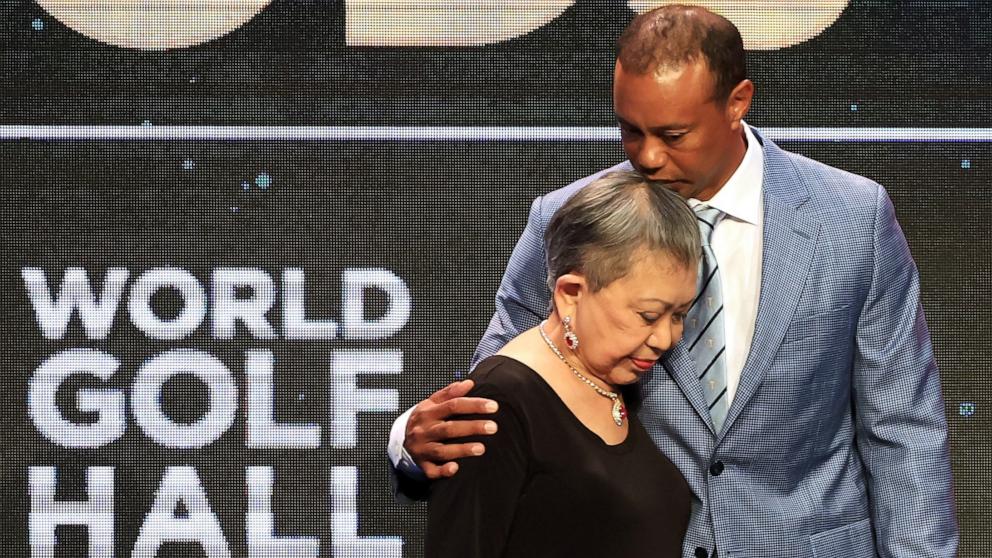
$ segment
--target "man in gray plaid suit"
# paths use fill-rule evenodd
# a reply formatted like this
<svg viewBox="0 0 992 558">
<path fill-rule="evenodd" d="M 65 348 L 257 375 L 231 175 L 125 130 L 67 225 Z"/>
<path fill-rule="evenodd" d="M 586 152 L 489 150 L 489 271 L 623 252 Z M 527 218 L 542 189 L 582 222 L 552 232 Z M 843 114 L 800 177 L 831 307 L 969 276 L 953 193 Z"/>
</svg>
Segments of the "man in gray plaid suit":
<svg viewBox="0 0 992 558">
<path fill-rule="evenodd" d="M 886 192 L 879 184 L 782 150 L 743 122 L 752 98 L 740 35 L 730 22 L 701 8 L 669 6 L 638 16 L 620 39 L 614 81 L 614 104 L 628 161 L 609 170 L 634 168 L 646 177 L 663 182 L 694 205 L 718 209 L 710 240 L 722 280 L 718 300 L 701 301 L 722 317 L 723 333 L 709 349 L 724 371 L 710 381 L 690 346 L 703 338 L 690 339 L 691 322 L 681 343 L 670 351 L 642 384 L 643 400 L 639 415 L 661 451 L 680 468 L 694 494 L 694 507 L 683 550 L 684 557 L 954 557 L 958 543 L 944 409 L 938 374 L 920 302 L 918 273 Z M 472 382 L 458 382 L 438 392 L 397 419 L 389 447 L 402 490 L 417 491 L 413 478 L 450 476 L 458 471 L 454 459 L 482 453 L 481 443 L 445 444 L 449 438 L 486 434 L 496 426 L 489 421 L 447 420 L 454 415 L 491 412 L 493 402 L 465 397 Z M 526 228 L 511 257 L 497 295 L 495 313 L 475 355 L 476 363 L 545 317 L 548 307 L 543 231 L 555 210 L 599 173 L 534 200 Z"/>
</svg>

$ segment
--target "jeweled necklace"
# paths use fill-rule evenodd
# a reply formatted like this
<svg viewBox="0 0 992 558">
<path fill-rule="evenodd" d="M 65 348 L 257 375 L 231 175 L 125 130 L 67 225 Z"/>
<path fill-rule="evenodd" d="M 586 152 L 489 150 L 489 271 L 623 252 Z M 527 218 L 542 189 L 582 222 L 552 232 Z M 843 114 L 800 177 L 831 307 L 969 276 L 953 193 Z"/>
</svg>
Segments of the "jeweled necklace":
<svg viewBox="0 0 992 558">
<path fill-rule="evenodd" d="M 544 326 L 548 320 L 544 320 L 539 325 L 539 331 L 541 336 L 552 351 L 572 372 L 576 377 L 596 391 L 600 395 L 611 400 L 613 403 L 611 414 L 614 422 L 618 427 L 623 427 L 623 420 L 627 418 L 627 410 L 617 393 L 607 391 L 601 388 L 577 370 L 566 358 L 556 345 L 544 331 Z"/>
</svg>

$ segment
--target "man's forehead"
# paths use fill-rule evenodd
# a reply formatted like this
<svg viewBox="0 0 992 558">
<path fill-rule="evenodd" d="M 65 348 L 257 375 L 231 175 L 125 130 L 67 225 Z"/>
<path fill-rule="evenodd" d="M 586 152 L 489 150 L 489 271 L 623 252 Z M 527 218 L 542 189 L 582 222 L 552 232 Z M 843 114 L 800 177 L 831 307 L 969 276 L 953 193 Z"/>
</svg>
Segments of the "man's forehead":
<svg viewBox="0 0 992 558">
<path fill-rule="evenodd" d="M 620 95 L 629 100 L 641 100 L 688 106 L 697 106 L 710 103 L 715 100 L 716 79 L 705 63 L 688 63 L 676 67 L 662 68 L 639 74 L 626 73 L 618 62 L 617 70 L 613 85 L 615 97 Z"/>
<path fill-rule="evenodd" d="M 715 85 L 716 77 L 705 58 L 700 56 L 688 60 L 654 65 L 644 71 L 629 72 L 618 58 L 615 65 L 615 75 L 620 77 L 649 78 L 659 83 L 668 83 L 685 79 L 689 79 L 710 85 Z"/>
</svg>

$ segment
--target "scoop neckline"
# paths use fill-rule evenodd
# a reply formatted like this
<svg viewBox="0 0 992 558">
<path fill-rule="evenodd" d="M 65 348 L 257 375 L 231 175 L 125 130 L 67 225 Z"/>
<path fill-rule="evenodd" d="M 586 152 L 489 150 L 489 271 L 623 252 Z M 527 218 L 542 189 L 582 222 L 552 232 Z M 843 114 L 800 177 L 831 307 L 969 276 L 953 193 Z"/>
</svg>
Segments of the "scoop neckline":
<svg viewBox="0 0 992 558">
<path fill-rule="evenodd" d="M 515 358 L 506 355 L 498 354 L 491 357 L 509 360 L 525 369 L 536 378 L 541 386 L 550 393 L 561 409 L 578 427 L 600 447 L 606 451 L 613 453 L 626 453 L 633 450 L 635 422 L 633 415 L 627 414 L 628 428 L 625 438 L 616 444 L 609 444 L 595 432 L 579 419 L 544 377 L 530 366 Z"/>
</svg>

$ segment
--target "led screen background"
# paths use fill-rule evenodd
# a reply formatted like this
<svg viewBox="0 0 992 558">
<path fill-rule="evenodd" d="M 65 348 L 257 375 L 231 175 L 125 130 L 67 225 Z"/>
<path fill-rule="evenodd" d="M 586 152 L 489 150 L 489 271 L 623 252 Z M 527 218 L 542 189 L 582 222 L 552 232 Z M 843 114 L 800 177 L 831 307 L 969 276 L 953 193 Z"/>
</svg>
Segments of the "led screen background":
<svg viewBox="0 0 992 558">
<path fill-rule="evenodd" d="M 634 13 L 623 1 L 577 1 L 541 27 L 515 37 L 475 46 L 364 46 L 349 44 L 348 20 L 358 2 L 275 0 L 228 34 L 190 46 L 165 51 L 117 47 L 79 33 L 34 1 L 0 0 L 0 131 L 2 202 L 4 387 L 0 394 L 3 523 L 0 555 L 31 556 L 31 470 L 55 467 L 54 501 L 95 500 L 86 468 L 113 467 L 110 517 L 114 556 L 198 556 L 249 555 L 251 523 L 267 516 L 247 495 L 262 485 L 257 467 L 272 468 L 271 509 L 275 535 L 327 556 L 421 556 L 424 507 L 393 504 L 383 452 L 389 425 L 398 412 L 462 374 L 492 310 L 492 296 L 533 197 L 623 159 L 613 128 L 609 90 L 613 42 Z M 989 340 L 992 245 L 987 237 L 992 157 L 992 10 L 971 2 L 882 2 L 852 0 L 833 24 L 808 41 L 778 49 L 749 51 L 748 63 L 759 92 L 749 120 L 791 150 L 877 180 L 888 188 L 922 275 L 923 298 L 942 375 L 950 427 L 962 556 L 987 556 L 992 549 L 988 532 L 989 409 L 992 360 Z M 91 448 L 67 447 L 33 410 L 32 389 L 49 359 L 75 350 L 108 355 L 120 363 L 107 381 L 76 373 L 56 388 L 54 406 L 72 423 L 99 424 L 98 413 L 79 408 L 80 395 L 94 388 L 124 395 L 123 433 Z M 128 272 L 103 338 L 85 327 L 77 312 L 60 335 L 46 335 L 24 273 L 38 269 L 54 299 L 68 270 L 79 268 L 97 294 L 121 268 Z M 163 382 L 157 404 L 176 424 L 211 426 L 217 440 L 181 448 L 146 424 L 156 410 L 141 398 L 140 370 L 173 353 L 222 363 L 236 396 L 213 399 L 207 383 L 188 371 Z M 143 297 L 135 285 L 164 269 L 204 292 L 202 324 L 166 340 L 128 306 Z M 215 523 L 198 523 L 215 546 L 155 539 L 167 530 L 150 511 L 168 503 L 165 479 L 178 479 L 182 494 L 199 493 L 189 482 L 192 469 Z M 262 354 L 271 358 L 273 422 L 298 426 L 283 449 L 250 441 L 249 407 L 257 411 L 245 359 Z M 270 283 L 273 295 L 264 326 L 218 329 L 218 283 L 231 270 L 256 282 L 232 288 L 236 298 L 251 300 Z M 146 300 L 163 322 L 178 317 L 196 303 L 165 287 Z M 87 556 L 87 531 L 79 526 L 56 529 L 54 556 Z M 307 324 L 337 322 L 338 332 L 300 334 L 286 308 L 301 308 Z M 351 376 L 341 358 L 358 351 L 364 368 Z M 830 141 L 805 140 L 807 127 L 829 127 Z M 168 509 L 177 526 L 205 510 Z M 233 402 L 233 419 L 209 422 L 223 402 Z M 886 131 L 922 128 L 902 135 L 907 141 L 880 141 Z M 302 297 L 288 296 L 298 276 L 305 276 Z M 444 139 L 446 126 L 462 126 L 456 139 Z M 407 294 L 410 315 L 397 317 Z M 402 135 L 415 125 L 418 140 Z M 385 329 L 356 327 L 380 321 Z"/>
</svg>

